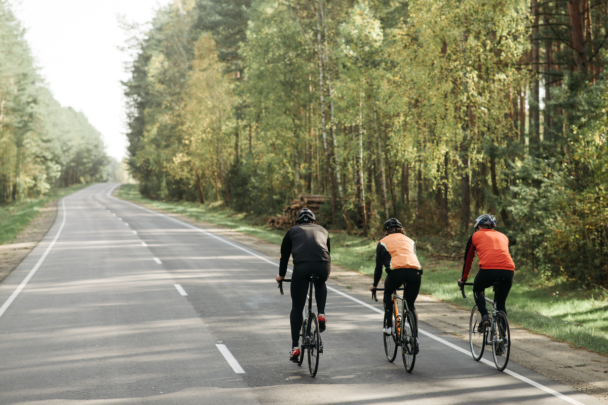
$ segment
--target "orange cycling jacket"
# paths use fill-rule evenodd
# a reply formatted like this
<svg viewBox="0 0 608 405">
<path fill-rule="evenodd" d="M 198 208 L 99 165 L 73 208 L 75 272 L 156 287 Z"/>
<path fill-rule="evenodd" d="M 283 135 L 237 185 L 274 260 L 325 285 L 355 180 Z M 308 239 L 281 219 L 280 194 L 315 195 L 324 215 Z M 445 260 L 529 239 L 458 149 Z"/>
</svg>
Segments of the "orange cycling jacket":
<svg viewBox="0 0 608 405">
<path fill-rule="evenodd" d="M 471 236 L 467 244 L 465 251 L 465 257 L 462 275 L 462 280 L 467 281 L 476 252 L 479 258 L 479 264 L 480 270 L 491 269 L 509 270 L 514 271 L 515 267 L 514 263 L 509 252 L 509 242 L 507 236 L 497 231 L 490 229 L 480 229 Z"/>
<path fill-rule="evenodd" d="M 416 254 L 416 247 L 414 241 L 401 233 L 395 233 L 387 236 L 380 241 L 377 246 L 376 257 L 376 265 L 374 275 L 374 286 L 377 286 L 381 278 L 383 266 L 387 273 L 392 270 L 406 268 L 420 269 L 421 267 Z"/>
</svg>

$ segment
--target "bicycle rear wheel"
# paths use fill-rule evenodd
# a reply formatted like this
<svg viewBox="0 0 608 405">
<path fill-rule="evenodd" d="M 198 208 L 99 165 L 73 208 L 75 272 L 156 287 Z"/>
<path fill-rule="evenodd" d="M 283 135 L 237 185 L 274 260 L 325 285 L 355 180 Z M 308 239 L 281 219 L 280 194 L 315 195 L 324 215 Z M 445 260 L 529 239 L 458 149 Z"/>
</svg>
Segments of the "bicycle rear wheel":
<svg viewBox="0 0 608 405">
<path fill-rule="evenodd" d="M 305 341 L 305 335 L 307 323 L 305 319 L 302 324 L 302 328 L 301 329 L 299 338 L 300 356 L 297 363 L 300 367 L 302 365 L 304 358 L 304 354 L 306 346 Z"/>
<path fill-rule="evenodd" d="M 316 376 L 318 369 L 319 357 L 320 339 L 320 335 L 319 331 L 318 322 L 315 314 L 314 313 L 310 315 L 309 320 L 308 331 L 307 335 L 309 339 L 308 350 L 308 360 L 309 370 L 312 377 Z"/>
<path fill-rule="evenodd" d="M 479 332 L 478 329 L 479 324 L 482 320 L 482 316 L 478 309 L 477 305 L 475 305 L 471 312 L 469 327 L 469 336 L 470 348 L 472 356 L 475 361 L 479 361 L 483 355 L 485 347 L 486 336 L 487 334 L 486 332 L 487 328 L 482 331 L 484 332 Z"/>
<path fill-rule="evenodd" d="M 503 371 L 507 366 L 509 358 L 511 345 L 509 323 L 505 312 L 499 311 L 495 318 L 494 327 L 494 332 L 492 342 L 493 357 L 496 366 L 499 371 Z"/>
<path fill-rule="evenodd" d="M 402 324 L 401 331 L 401 337 L 402 357 L 405 369 L 408 373 L 411 373 L 414 367 L 416 358 L 417 340 L 417 328 L 415 320 L 411 312 L 407 311 L 405 314 L 405 318 Z"/>
<path fill-rule="evenodd" d="M 383 334 L 384 342 L 384 346 L 387 359 L 389 362 L 393 362 L 395 360 L 398 348 L 398 334 L 400 327 L 401 320 L 399 315 L 393 314 L 392 333 L 389 335 Z M 386 329 L 386 320 L 384 326 Z"/>
</svg>

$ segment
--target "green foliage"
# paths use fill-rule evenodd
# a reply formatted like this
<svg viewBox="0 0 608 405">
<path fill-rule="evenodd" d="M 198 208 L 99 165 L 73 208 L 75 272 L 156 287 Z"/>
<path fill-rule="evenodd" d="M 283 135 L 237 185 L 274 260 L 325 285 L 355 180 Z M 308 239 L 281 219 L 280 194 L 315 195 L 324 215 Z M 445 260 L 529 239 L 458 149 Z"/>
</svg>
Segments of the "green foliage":
<svg viewBox="0 0 608 405">
<path fill-rule="evenodd" d="M 101 136 L 91 125 L 83 114 L 62 106 L 55 100 L 38 74 L 28 45 L 25 40 L 23 30 L 13 14 L 8 1 L 0 0 L 0 204 L 39 197 L 47 193 L 53 185 L 62 186 L 105 180 L 107 160 Z"/>
</svg>

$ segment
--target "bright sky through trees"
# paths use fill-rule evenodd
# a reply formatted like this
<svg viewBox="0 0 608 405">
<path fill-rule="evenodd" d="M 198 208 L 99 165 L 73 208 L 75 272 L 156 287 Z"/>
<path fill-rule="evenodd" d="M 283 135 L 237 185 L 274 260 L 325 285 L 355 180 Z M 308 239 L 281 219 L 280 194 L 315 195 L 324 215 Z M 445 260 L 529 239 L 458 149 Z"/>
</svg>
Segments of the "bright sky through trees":
<svg viewBox="0 0 608 405">
<path fill-rule="evenodd" d="M 14 2 L 14 9 L 17 16 L 27 30 L 26 37 L 41 73 L 58 101 L 65 106 L 70 106 L 86 115 L 95 128 L 103 134 L 108 154 L 118 159 L 125 155 L 126 140 L 125 135 L 125 119 L 123 92 L 120 82 L 128 77 L 124 72 L 124 63 L 128 56 L 118 49 L 127 40 L 127 35 L 119 26 L 119 16 L 124 16 L 129 21 L 145 23 L 150 21 L 159 7 L 168 3 L 168 0 L 107 0 L 103 1 L 89 0 L 20 0 Z"/>
</svg>

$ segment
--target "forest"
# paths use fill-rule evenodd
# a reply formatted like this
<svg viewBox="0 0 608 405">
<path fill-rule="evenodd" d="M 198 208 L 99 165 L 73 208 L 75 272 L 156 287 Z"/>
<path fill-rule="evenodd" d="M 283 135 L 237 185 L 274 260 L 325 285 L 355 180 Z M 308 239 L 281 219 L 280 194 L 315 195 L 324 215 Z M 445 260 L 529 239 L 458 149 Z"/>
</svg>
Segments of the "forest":
<svg viewBox="0 0 608 405">
<path fill-rule="evenodd" d="M 107 176 L 106 166 L 109 162 L 100 133 L 91 125 L 83 114 L 69 107 L 64 107 L 56 100 L 40 75 L 28 44 L 24 37 L 25 30 L 16 18 L 7 0 L 0 0 L 0 206 L 25 199 L 41 197 L 54 187 L 66 187 L 71 185 L 105 180 Z"/>
<path fill-rule="evenodd" d="M 608 287 L 607 127 L 608 84 L 605 72 L 608 43 L 608 2 L 589 0 L 178 0 L 159 10 L 150 26 L 131 25 L 129 80 L 124 83 L 128 106 L 129 167 L 144 196 L 157 199 L 221 203 L 265 221 L 279 214 L 302 192 L 329 197 L 321 209 L 320 222 L 328 228 L 377 238 L 387 217 L 399 217 L 410 235 L 433 235 L 459 247 L 466 240 L 476 216 L 488 212 L 497 216 L 499 230 L 508 235 L 516 265 L 547 278 L 565 278 L 585 287 Z"/>
</svg>

